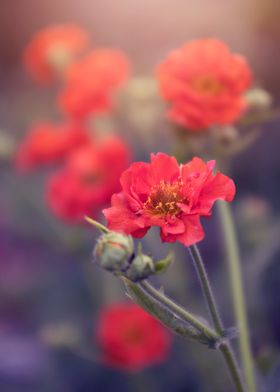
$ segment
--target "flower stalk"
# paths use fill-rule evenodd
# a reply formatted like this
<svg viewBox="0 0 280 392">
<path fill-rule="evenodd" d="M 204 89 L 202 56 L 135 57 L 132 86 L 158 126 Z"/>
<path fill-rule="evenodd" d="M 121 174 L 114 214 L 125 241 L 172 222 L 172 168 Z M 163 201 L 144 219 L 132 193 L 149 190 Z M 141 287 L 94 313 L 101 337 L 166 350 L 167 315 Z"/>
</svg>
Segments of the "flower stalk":
<svg viewBox="0 0 280 392">
<path fill-rule="evenodd" d="M 225 333 L 224 328 L 210 283 L 207 272 L 204 265 L 202 258 L 198 249 L 196 245 L 192 245 L 189 249 L 197 274 L 200 281 L 201 287 L 212 319 L 215 330 L 220 337 L 223 337 Z M 238 365 L 231 347 L 230 343 L 225 341 L 224 343 L 219 346 L 219 348 L 224 358 L 232 378 L 234 384 L 238 392 L 245 392 Z"/>
<path fill-rule="evenodd" d="M 245 381 L 249 392 L 255 392 L 256 388 L 252 355 L 250 344 L 248 323 L 244 295 L 244 291 L 242 283 L 242 278 L 240 264 L 240 257 L 233 220 L 230 208 L 226 203 L 218 203 L 218 209 L 224 238 L 224 242 L 226 250 L 230 281 L 234 307 L 235 316 L 239 331 L 239 338 L 240 352 L 244 370 Z"/>
</svg>

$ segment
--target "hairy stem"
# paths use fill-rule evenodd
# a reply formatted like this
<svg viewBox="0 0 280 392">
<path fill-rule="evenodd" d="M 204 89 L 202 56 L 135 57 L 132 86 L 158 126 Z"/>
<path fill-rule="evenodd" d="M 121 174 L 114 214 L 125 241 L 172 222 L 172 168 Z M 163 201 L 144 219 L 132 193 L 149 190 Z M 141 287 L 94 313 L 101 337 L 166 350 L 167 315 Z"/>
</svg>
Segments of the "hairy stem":
<svg viewBox="0 0 280 392">
<path fill-rule="evenodd" d="M 202 332 L 207 334 L 207 336 L 215 340 L 219 339 L 219 335 L 213 330 L 206 325 L 193 315 L 179 305 L 174 302 L 162 293 L 156 289 L 146 281 L 142 281 L 144 282 L 139 283 L 139 286 L 161 303 L 165 305 L 184 320 L 197 329 Z"/>
</svg>

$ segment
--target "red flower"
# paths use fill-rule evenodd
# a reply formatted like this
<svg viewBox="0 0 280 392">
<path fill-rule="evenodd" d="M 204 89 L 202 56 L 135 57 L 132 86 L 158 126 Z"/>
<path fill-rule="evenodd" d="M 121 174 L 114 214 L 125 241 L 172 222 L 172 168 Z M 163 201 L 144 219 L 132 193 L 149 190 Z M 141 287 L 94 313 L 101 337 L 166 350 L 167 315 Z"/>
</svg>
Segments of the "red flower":
<svg viewBox="0 0 280 392">
<path fill-rule="evenodd" d="M 130 153 L 127 145 L 120 139 L 116 137 L 110 137 L 96 144 L 87 145 L 76 150 L 68 156 L 65 167 L 63 170 L 53 175 L 48 182 L 47 193 L 47 200 L 50 207 L 58 216 L 70 222 L 83 221 L 85 215 L 94 215 L 109 201 L 112 194 L 120 189 L 119 177 L 122 172 L 128 165 Z"/>
<path fill-rule="evenodd" d="M 232 123 L 240 117 L 246 107 L 243 94 L 251 83 L 251 71 L 245 59 L 241 56 L 236 54 L 232 54 L 224 43 L 218 40 L 212 39 L 204 39 L 191 42 L 171 53 L 167 58 L 159 67 L 157 71 L 157 75 L 162 95 L 164 99 L 171 103 L 171 108 L 169 114 L 170 118 L 174 121 L 193 130 L 201 130 L 213 125 L 220 125 Z"/>
<path fill-rule="evenodd" d="M 86 131 L 77 124 L 72 123 L 58 125 L 48 122 L 41 122 L 32 127 L 19 149 L 16 158 L 16 166 L 20 169 L 30 169 L 37 166 L 57 162 L 64 158 L 69 152 L 78 146 L 89 143 L 90 138 Z"/>
<path fill-rule="evenodd" d="M 45 84 L 51 82 L 56 77 L 57 73 L 63 71 L 75 57 L 77 55 L 87 48 L 89 39 L 86 32 L 78 26 L 69 24 L 45 28 L 37 33 L 24 51 L 24 64 L 31 75 L 39 82 Z"/>
<path fill-rule="evenodd" d="M 67 114 L 77 118 L 82 118 L 88 115 L 106 111 L 112 109 L 112 94 L 124 81 L 128 77 L 129 71 L 129 63 L 127 58 L 120 50 L 106 49 L 95 50 L 78 62 L 70 67 L 67 73 L 66 87 L 59 97 L 59 103 L 61 107 Z"/>
<path fill-rule="evenodd" d="M 134 371 L 140 370 L 144 367 L 163 361 L 167 358 L 170 349 L 171 339 L 171 335 L 162 325 L 146 312 L 136 305 L 129 303 L 113 304 L 105 309 L 104 308 L 100 316 L 97 328 L 97 338 L 103 354 L 103 361 L 109 366 L 123 370 Z"/>
<path fill-rule="evenodd" d="M 104 214 L 108 221 L 108 227 L 113 230 L 133 235 L 135 237 L 143 237 L 151 226 L 160 226 L 162 241 L 171 242 L 178 241 L 189 246 L 203 239 L 205 235 L 200 223 L 200 216 L 210 216 L 213 204 L 217 199 L 232 201 L 235 194 L 235 186 L 232 180 L 220 173 L 212 174 L 215 161 L 210 161 L 206 164 L 199 158 L 195 158 L 187 164 L 179 166 L 175 158 L 158 152 L 158 155 L 151 155 L 151 164 L 141 162 L 132 164 L 121 176 L 122 192 L 112 195 L 112 207 L 104 210 Z"/>
</svg>

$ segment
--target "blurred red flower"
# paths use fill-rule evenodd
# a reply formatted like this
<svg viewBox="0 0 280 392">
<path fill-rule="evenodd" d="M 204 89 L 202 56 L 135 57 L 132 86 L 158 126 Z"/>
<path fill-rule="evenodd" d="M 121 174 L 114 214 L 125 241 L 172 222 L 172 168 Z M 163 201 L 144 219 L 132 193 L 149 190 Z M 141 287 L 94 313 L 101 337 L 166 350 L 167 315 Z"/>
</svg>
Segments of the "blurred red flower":
<svg viewBox="0 0 280 392">
<path fill-rule="evenodd" d="M 171 342 L 171 334 L 155 319 L 135 304 L 127 303 L 121 303 L 108 306 L 102 310 L 97 327 L 97 339 L 102 351 L 104 363 L 109 366 L 126 371 L 135 371 L 140 370 L 144 367 L 166 360 L 170 350 Z"/>
<path fill-rule="evenodd" d="M 36 124 L 31 128 L 22 144 L 20 146 L 16 155 L 15 163 L 18 169 L 28 170 L 41 165 L 50 164 L 61 160 L 72 150 L 79 146 L 90 142 L 90 137 L 86 131 L 77 123 L 56 124 L 49 122 L 41 122 Z"/>
<path fill-rule="evenodd" d="M 151 163 L 138 162 L 133 164 L 122 174 L 121 179 L 122 192 L 112 195 L 112 207 L 103 211 L 110 229 L 132 235 L 136 237 L 143 237 L 151 226 L 160 226 L 162 241 L 171 242 L 179 241 L 186 246 L 190 246 L 204 238 L 204 232 L 200 222 L 200 216 L 210 216 L 213 204 L 217 199 L 232 201 L 235 194 L 235 186 L 233 181 L 222 173 L 213 174 L 215 160 L 207 163 L 196 157 L 187 164 L 179 166 L 175 158 L 158 152 L 158 155 L 151 155 Z"/>
<path fill-rule="evenodd" d="M 226 45 L 221 41 L 214 39 L 203 39 L 193 41 L 172 52 L 162 64 L 157 68 L 157 76 L 163 98 L 171 104 L 171 108 L 169 112 L 169 116 L 173 121 L 186 127 L 192 130 L 202 130 L 210 126 L 228 124 L 232 123 L 240 117 L 246 107 L 246 103 L 244 99 L 243 94 L 251 83 L 251 70 L 245 59 L 241 55 L 231 53 Z"/>
<path fill-rule="evenodd" d="M 123 140 L 114 136 L 105 139 L 94 144 L 87 145 L 76 149 L 73 153 L 68 156 L 65 166 L 61 171 L 51 176 L 47 185 L 47 201 L 51 209 L 60 217 L 70 222 L 76 222 L 83 221 L 85 215 L 96 215 L 104 205 L 109 202 L 112 194 L 120 189 L 119 178 L 124 169 L 128 166 L 130 155 L 130 150 Z"/>
<path fill-rule="evenodd" d="M 67 66 L 74 60 L 76 56 L 87 48 L 89 41 L 88 35 L 83 29 L 78 26 L 70 24 L 60 25 L 45 28 L 37 33 L 26 48 L 23 55 L 23 60 L 26 67 L 31 76 L 40 83 L 46 84 L 52 82 L 55 78 L 58 72 L 64 71 Z"/>
<path fill-rule="evenodd" d="M 76 118 L 82 118 L 88 115 L 102 112 L 110 110 L 113 104 L 112 99 L 112 94 L 125 80 L 129 76 L 130 67 L 128 59 L 121 51 L 112 49 L 99 49 L 93 51 L 78 62 L 72 65 L 67 72 L 65 88 L 59 97 L 59 104 L 64 111 L 69 115 Z"/>
</svg>

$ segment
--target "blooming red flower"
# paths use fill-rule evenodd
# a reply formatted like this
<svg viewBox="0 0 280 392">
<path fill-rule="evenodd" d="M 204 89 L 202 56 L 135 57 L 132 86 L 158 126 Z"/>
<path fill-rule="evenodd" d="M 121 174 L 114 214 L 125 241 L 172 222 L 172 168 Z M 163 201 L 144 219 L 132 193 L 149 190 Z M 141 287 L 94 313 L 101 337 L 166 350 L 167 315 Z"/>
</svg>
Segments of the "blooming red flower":
<svg viewBox="0 0 280 392">
<path fill-rule="evenodd" d="M 188 247 L 204 238 L 204 232 L 200 223 L 200 216 L 210 216 L 213 204 L 217 199 L 232 201 L 235 194 L 235 186 L 232 180 L 221 173 L 213 174 L 215 161 L 204 162 L 199 158 L 195 158 L 187 164 L 179 166 L 175 158 L 158 152 L 158 155 L 151 155 L 151 163 L 138 162 L 133 164 L 122 174 L 121 179 L 122 192 L 112 195 L 112 207 L 103 211 L 110 229 L 132 235 L 136 237 L 143 237 L 151 226 L 160 226 L 162 241 L 170 242 L 179 241 Z"/>
<path fill-rule="evenodd" d="M 67 72 L 66 85 L 59 98 L 59 103 L 62 109 L 69 115 L 77 118 L 81 118 L 88 115 L 106 111 L 112 109 L 112 94 L 124 81 L 128 77 L 130 65 L 127 58 L 120 50 L 106 49 L 99 49 L 93 51 L 78 62 L 72 65 Z"/>
<path fill-rule="evenodd" d="M 80 53 L 85 50 L 88 45 L 89 40 L 86 32 L 78 26 L 69 24 L 46 28 L 38 32 L 33 38 L 25 50 L 23 58 L 25 66 L 31 75 L 39 82 L 45 84 L 54 80 L 58 72 L 62 72 L 67 65 Z"/>
<path fill-rule="evenodd" d="M 67 157 L 65 167 L 59 172 L 50 177 L 47 188 L 47 201 L 51 209 L 60 217 L 70 222 L 83 221 L 85 215 L 96 215 L 101 208 L 108 203 L 112 194 L 120 189 L 119 178 L 121 173 L 128 165 L 130 153 L 128 146 L 120 139 L 116 137 L 109 137 L 98 143 L 84 146 L 77 149 Z"/>
<path fill-rule="evenodd" d="M 161 91 L 163 98 L 172 104 L 169 115 L 172 120 L 192 130 L 201 130 L 213 125 L 220 125 L 232 123 L 240 117 L 246 107 L 246 103 L 243 94 L 251 83 L 251 71 L 245 59 L 241 56 L 237 54 L 232 54 L 224 43 L 215 39 L 203 39 L 193 41 L 174 51 L 167 58 L 157 69 L 157 75 Z"/>
<path fill-rule="evenodd" d="M 40 122 L 33 126 L 28 133 L 26 138 L 20 146 L 16 156 L 16 166 L 20 169 L 30 169 L 40 165 L 44 165 L 60 161 L 62 159 L 72 150 L 78 146 L 89 143 L 90 142 L 90 138 L 86 131 L 78 124 L 72 123 L 61 124 L 57 125 L 50 122 Z"/>
<path fill-rule="evenodd" d="M 171 336 L 167 330 L 155 319 L 135 304 L 127 303 L 122 303 L 109 306 L 103 309 L 98 321 L 97 330 L 97 339 L 102 351 L 105 364 L 122 370 L 135 371 L 139 370 L 147 366 L 163 361 L 167 358 L 170 348 L 171 340 Z"/>
</svg>

